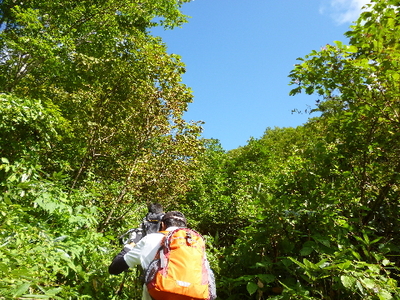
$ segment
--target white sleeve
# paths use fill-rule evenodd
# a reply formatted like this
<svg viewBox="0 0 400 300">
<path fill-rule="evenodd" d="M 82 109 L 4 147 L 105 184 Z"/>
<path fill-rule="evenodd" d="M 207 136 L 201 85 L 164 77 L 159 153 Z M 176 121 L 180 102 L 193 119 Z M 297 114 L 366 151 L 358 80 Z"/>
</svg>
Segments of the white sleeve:
<svg viewBox="0 0 400 300">
<path fill-rule="evenodd" d="M 154 258 L 157 252 L 160 248 L 162 239 L 165 235 L 161 233 L 153 233 L 148 235 L 147 235 L 139 241 L 137 245 L 124 255 L 124 259 L 127 265 L 131 268 L 135 266 L 140 264 L 145 270 Z"/>
<path fill-rule="evenodd" d="M 128 252 L 124 255 L 124 259 L 127 265 L 131 268 L 135 267 L 136 265 L 140 265 L 141 263 L 141 257 L 142 249 L 145 247 L 146 237 L 144 237 Z"/>
</svg>

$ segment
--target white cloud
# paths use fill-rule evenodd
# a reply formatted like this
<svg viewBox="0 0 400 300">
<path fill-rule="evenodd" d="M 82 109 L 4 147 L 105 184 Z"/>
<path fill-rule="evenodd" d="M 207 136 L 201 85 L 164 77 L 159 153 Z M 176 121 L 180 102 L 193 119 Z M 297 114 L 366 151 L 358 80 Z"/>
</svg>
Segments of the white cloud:
<svg viewBox="0 0 400 300">
<path fill-rule="evenodd" d="M 320 13 L 324 14 L 328 14 L 340 25 L 346 23 L 350 23 L 357 20 L 358 17 L 362 10 L 362 7 L 371 2 L 368 0 L 327 0 L 329 4 L 323 4 L 320 9 Z"/>
</svg>

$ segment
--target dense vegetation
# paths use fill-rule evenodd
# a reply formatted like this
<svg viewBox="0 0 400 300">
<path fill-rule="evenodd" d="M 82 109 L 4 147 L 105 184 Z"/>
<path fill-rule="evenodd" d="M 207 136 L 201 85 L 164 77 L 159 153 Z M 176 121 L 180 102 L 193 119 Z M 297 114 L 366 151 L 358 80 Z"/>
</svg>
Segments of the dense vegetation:
<svg viewBox="0 0 400 300">
<path fill-rule="evenodd" d="M 216 274 L 219 299 L 400 299 L 399 279 L 400 233 L 399 211 L 400 141 L 400 4 L 393 0 L 375 0 L 346 34 L 350 45 L 337 42 L 300 59 L 290 76 L 293 86 L 292 95 L 302 92 L 319 96 L 314 109 L 321 114 L 298 128 L 268 128 L 262 138 L 250 140 L 246 146 L 226 152 L 216 140 L 202 140 L 200 124 L 186 122 L 182 117 L 192 99 L 191 90 L 180 81 L 185 68 L 178 56 L 168 54 L 162 41 L 148 33 L 153 25 L 171 29 L 187 21 L 179 9 L 186 0 L 102 1 L 19 1 L 5 0 L 0 2 L 1 31 L 0 36 L 0 240 L 0 299 L 140 299 L 141 289 L 135 270 L 122 276 L 109 276 L 107 270 L 108 264 L 120 247 L 116 237 L 127 229 L 138 225 L 149 202 L 160 202 L 168 209 L 179 209 L 185 213 L 193 227 L 207 236 L 209 257 Z M 116 294 L 124 277 L 126 286 Z"/>
</svg>

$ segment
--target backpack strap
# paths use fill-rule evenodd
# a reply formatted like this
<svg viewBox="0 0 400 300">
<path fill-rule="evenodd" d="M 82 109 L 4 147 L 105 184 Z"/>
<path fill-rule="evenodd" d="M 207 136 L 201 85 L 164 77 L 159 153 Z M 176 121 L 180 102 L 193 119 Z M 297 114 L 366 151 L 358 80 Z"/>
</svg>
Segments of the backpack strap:
<svg viewBox="0 0 400 300">
<path fill-rule="evenodd" d="M 156 253 L 156 254 L 153 260 L 159 259 L 161 255 L 161 251 L 162 251 L 165 245 L 165 240 L 167 236 L 169 233 L 169 231 L 160 231 L 157 233 L 160 233 L 164 235 L 161 241 L 159 248 Z"/>
</svg>

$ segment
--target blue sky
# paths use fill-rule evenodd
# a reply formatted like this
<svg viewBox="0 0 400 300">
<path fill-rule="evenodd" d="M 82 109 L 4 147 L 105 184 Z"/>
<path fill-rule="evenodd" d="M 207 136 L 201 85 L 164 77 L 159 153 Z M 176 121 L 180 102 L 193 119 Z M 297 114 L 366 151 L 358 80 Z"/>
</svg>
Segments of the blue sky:
<svg viewBox="0 0 400 300">
<path fill-rule="evenodd" d="M 348 42 L 343 35 L 358 15 L 361 8 L 368 0 L 197 0 L 183 5 L 182 12 L 192 17 L 182 27 L 167 31 L 160 29 L 153 30 L 153 34 L 161 37 L 168 47 L 168 52 L 180 55 L 187 68 L 182 81 L 193 90 L 194 100 L 185 116 L 185 120 L 204 121 L 202 137 L 218 139 L 226 151 L 246 145 L 250 138 L 260 138 L 268 127 L 295 127 L 306 122 L 310 115 L 292 113 L 293 109 L 303 110 L 314 107 L 316 96 L 288 96 L 290 89 L 288 76 L 298 57 L 303 57 L 309 53 L 337 40 Z"/>
</svg>

